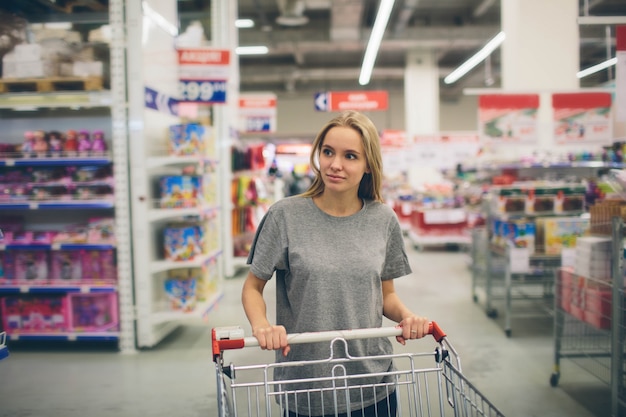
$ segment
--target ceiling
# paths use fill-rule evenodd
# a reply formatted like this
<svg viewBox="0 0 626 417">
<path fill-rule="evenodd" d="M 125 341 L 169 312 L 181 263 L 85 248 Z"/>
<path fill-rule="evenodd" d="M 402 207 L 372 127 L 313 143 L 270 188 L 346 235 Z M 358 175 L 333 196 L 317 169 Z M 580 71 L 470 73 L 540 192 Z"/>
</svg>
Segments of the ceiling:
<svg viewBox="0 0 626 417">
<path fill-rule="evenodd" d="M 376 16 L 379 0 L 238 0 L 238 16 L 255 20 L 255 28 L 239 30 L 239 45 L 267 45 L 270 53 L 263 56 L 240 56 L 241 91 L 305 92 L 309 91 L 371 89 L 403 90 L 405 62 L 408 50 L 425 49 L 434 50 L 440 74 L 440 93 L 443 100 L 460 97 L 464 88 L 499 87 L 500 52 L 495 51 L 487 64 L 481 64 L 451 87 L 442 82 L 444 77 L 478 50 L 500 30 L 500 0 L 396 0 L 369 85 L 362 87 L 357 83 L 367 41 Z M 59 21 L 68 20 L 87 30 L 107 20 L 108 0 L 0 0 L 0 10 L 26 17 L 31 22 Z M 607 47 L 615 55 L 614 28 L 607 34 L 605 25 L 580 25 L 580 68 L 586 68 L 607 59 Z M 211 0 L 177 0 L 181 31 L 194 19 L 202 23 L 207 34 L 211 33 Z M 577 0 L 580 5 L 580 15 L 601 16 L 626 16 L 626 0 Z M 603 71 L 581 80 L 581 87 L 600 86 L 614 78 L 613 71 Z M 307 22 L 300 25 L 286 25 L 300 20 Z"/>
</svg>

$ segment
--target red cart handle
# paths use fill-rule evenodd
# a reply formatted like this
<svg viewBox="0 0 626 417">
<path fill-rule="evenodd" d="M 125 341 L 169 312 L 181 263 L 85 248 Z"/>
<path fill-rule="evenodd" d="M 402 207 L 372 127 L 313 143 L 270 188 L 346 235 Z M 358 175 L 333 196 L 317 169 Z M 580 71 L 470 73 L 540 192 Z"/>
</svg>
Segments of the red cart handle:
<svg viewBox="0 0 626 417">
<path fill-rule="evenodd" d="M 394 327 L 372 328 L 348 330 L 330 331 L 298 333 L 287 335 L 288 344 L 308 343 L 330 341 L 336 338 L 340 338 L 348 340 L 398 336 L 402 335 L 402 329 L 399 325 Z M 244 337 L 244 333 L 242 328 L 237 326 L 231 327 L 212 328 L 212 349 L 214 359 L 220 356 L 224 350 L 240 349 L 246 347 L 258 346 L 258 340 L 254 337 Z M 435 321 L 429 323 L 428 333 L 439 343 L 447 336 L 444 332 Z"/>
</svg>

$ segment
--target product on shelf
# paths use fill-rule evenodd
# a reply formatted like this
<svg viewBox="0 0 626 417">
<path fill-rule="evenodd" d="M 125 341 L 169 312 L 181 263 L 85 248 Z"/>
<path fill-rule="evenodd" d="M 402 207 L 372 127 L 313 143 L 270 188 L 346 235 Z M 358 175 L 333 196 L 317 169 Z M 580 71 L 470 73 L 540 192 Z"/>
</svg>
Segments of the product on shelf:
<svg viewBox="0 0 626 417">
<path fill-rule="evenodd" d="M 590 278 L 607 282 L 611 280 L 611 238 L 600 236 L 582 236 L 577 239 L 576 246 L 576 256 L 574 268 L 575 273 Z"/>
<path fill-rule="evenodd" d="M 89 131 L 85 130 L 79 130 L 77 138 L 77 150 L 80 155 L 85 156 L 89 155 L 89 151 L 90 151 L 92 146 L 91 144 L 91 140 Z"/>
<path fill-rule="evenodd" d="M 13 276 L 16 281 L 40 282 L 48 280 L 49 268 L 49 253 L 44 250 L 14 250 L 14 271 Z"/>
<path fill-rule="evenodd" d="M 165 259 L 172 261 L 185 261 L 192 260 L 204 253 L 204 233 L 202 227 L 194 224 L 172 224 L 165 228 L 164 233 L 164 245 Z"/>
<path fill-rule="evenodd" d="M 83 277 L 82 272 L 82 262 L 81 251 L 77 250 L 59 250 L 51 252 L 51 280 L 60 280 L 65 282 L 74 281 L 81 281 Z"/>
<path fill-rule="evenodd" d="M 181 176 L 165 176 L 160 179 L 160 206 L 163 208 L 174 208 L 195 207 L 199 206 L 203 198 L 202 194 L 203 190 L 203 178 L 199 176 L 179 175 Z"/>
<path fill-rule="evenodd" d="M 81 332 L 98 332 L 116 330 L 119 326 L 117 303 L 117 295 L 114 293 L 90 293 L 86 294 L 76 293 L 71 293 L 67 295 L 68 299 L 68 322 L 70 331 Z"/>
<path fill-rule="evenodd" d="M 64 145 L 64 150 L 66 155 L 71 156 L 76 156 L 78 149 L 78 133 L 74 130 L 67 130 Z"/>
<path fill-rule="evenodd" d="M 542 217 L 536 219 L 536 233 L 537 237 L 536 242 L 538 252 L 547 254 L 556 255 L 561 253 L 563 248 L 575 248 L 578 238 L 585 235 L 589 228 L 589 219 L 578 217 Z"/>
<path fill-rule="evenodd" d="M 187 124 L 179 124 L 171 126 L 169 130 L 169 143 L 168 150 L 170 155 L 179 156 L 189 156 L 193 155 L 204 156 L 206 151 L 210 154 L 205 156 L 213 156 L 215 146 L 214 145 L 213 130 L 211 126 L 195 123 L 189 123 Z"/>
<path fill-rule="evenodd" d="M 2 314 L 4 330 L 9 334 L 18 333 L 51 333 L 60 332 L 68 330 L 66 311 L 67 298 L 65 296 L 47 295 L 49 296 L 8 296 L 2 299 Z"/>
<path fill-rule="evenodd" d="M 169 304 L 171 310 L 188 312 L 193 311 L 196 306 L 197 298 L 197 294 L 198 278 L 193 275 L 198 273 L 197 270 L 187 268 L 168 271 L 168 277 L 164 283 L 164 288 Z"/>
<path fill-rule="evenodd" d="M 612 231 L 612 219 L 615 217 L 620 217 L 626 221 L 626 201 L 615 199 L 606 199 L 595 203 L 595 204 L 590 207 L 590 233 L 600 235 L 611 235 Z"/>
</svg>

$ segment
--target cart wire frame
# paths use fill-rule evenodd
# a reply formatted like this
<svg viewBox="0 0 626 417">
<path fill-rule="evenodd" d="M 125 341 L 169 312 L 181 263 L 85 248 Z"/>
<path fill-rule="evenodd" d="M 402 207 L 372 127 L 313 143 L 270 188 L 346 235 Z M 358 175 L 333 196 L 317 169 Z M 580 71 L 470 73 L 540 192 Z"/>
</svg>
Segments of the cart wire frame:
<svg viewBox="0 0 626 417">
<path fill-rule="evenodd" d="M 0 332 L 0 360 L 2 360 L 9 356 L 9 352 L 8 349 L 6 345 L 6 332 Z"/>
<path fill-rule="evenodd" d="M 364 403 L 358 404 L 358 398 L 373 397 L 376 390 L 382 390 L 388 396 L 395 392 L 397 400 L 397 416 L 405 417 L 430 416 L 504 416 L 462 373 L 460 357 L 437 324 L 433 321 L 428 328 L 437 343 L 435 352 L 402 353 L 369 357 L 354 357 L 349 354 L 347 340 L 377 337 L 389 337 L 401 335 L 402 329 L 398 327 L 293 334 L 288 336 L 288 344 L 321 342 L 330 342 L 330 355 L 327 359 L 305 361 L 244 365 L 224 364 L 223 350 L 238 349 L 259 345 L 255 337 L 243 337 L 243 330 L 239 327 L 213 328 L 212 337 L 213 358 L 216 370 L 218 417 L 253 416 L 257 417 L 286 416 L 285 410 L 299 409 L 301 416 L 303 408 L 310 410 L 305 415 L 312 415 L 308 404 L 312 401 L 321 402 L 324 408 L 324 398 L 332 397 L 332 404 L 326 404 L 337 416 L 349 409 L 353 411 L 365 408 Z M 328 364 L 332 370 L 331 375 L 317 378 L 303 378 L 286 380 L 272 380 L 273 370 L 282 367 L 301 367 L 301 375 L 306 374 L 305 367 L 318 364 Z M 391 360 L 396 366 L 387 372 L 352 375 L 347 373 L 346 366 L 355 361 Z M 334 351 L 341 347 L 345 349 L 343 356 L 335 357 Z M 378 410 L 375 415 L 392 415 L 389 410 Z M 369 376 L 377 381 L 364 383 Z M 302 384 L 311 385 L 302 389 Z"/>
</svg>

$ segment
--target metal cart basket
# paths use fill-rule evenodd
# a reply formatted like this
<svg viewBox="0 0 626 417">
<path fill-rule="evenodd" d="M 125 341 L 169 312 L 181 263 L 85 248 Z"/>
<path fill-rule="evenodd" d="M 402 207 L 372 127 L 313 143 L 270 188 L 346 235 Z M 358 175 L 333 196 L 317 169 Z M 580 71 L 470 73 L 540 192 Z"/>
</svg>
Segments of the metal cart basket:
<svg viewBox="0 0 626 417">
<path fill-rule="evenodd" d="M 8 348 L 6 346 L 6 332 L 0 332 L 0 360 L 4 359 L 9 356 Z"/>
<path fill-rule="evenodd" d="M 460 359 L 456 351 L 448 342 L 445 333 L 432 321 L 429 331 L 436 341 L 434 352 L 410 353 L 396 353 L 389 355 L 369 357 L 359 357 L 351 356 L 348 348 L 350 340 L 400 336 L 402 329 L 397 327 L 292 334 L 288 336 L 288 344 L 330 342 L 330 357 L 321 360 L 240 365 L 224 364 L 224 351 L 259 345 L 255 337 L 244 337 L 243 330 L 238 327 L 214 328 L 212 334 L 213 359 L 216 367 L 218 412 L 218 417 L 254 416 L 292 416 L 283 410 L 297 410 L 300 416 L 314 415 L 310 404 L 323 404 L 325 414 L 345 417 L 347 410 L 357 410 L 355 415 L 362 416 L 363 398 L 374 398 L 374 392 L 383 393 L 383 398 L 394 392 L 397 400 L 397 412 L 379 408 L 373 415 L 379 416 L 394 415 L 403 417 L 434 416 L 504 416 L 501 412 L 472 385 L 462 373 Z M 394 361 L 388 372 L 364 374 L 351 374 L 350 370 L 355 363 L 374 360 Z M 296 367 L 298 378 L 287 380 L 273 380 L 274 372 L 281 367 Z M 307 366 L 317 366 L 321 364 L 332 370 L 324 377 L 307 377 Z M 390 402 L 382 400 L 383 407 Z"/>
</svg>

